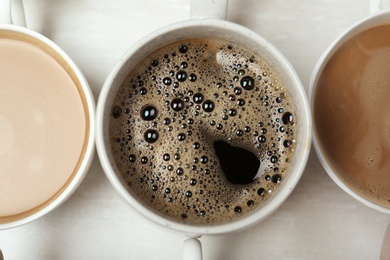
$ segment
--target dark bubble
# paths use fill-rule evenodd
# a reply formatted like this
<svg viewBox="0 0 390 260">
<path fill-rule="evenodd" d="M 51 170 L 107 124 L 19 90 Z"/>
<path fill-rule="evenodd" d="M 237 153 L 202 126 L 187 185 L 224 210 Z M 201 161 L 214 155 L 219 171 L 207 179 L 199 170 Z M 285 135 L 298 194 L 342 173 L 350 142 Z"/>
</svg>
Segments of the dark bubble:
<svg viewBox="0 0 390 260">
<path fill-rule="evenodd" d="M 159 135 L 157 131 L 152 129 L 149 129 L 145 131 L 144 136 L 145 141 L 149 143 L 153 143 L 157 141 L 159 137 Z"/>
<path fill-rule="evenodd" d="M 141 118 L 144 120 L 149 121 L 153 120 L 157 117 L 158 113 L 158 111 L 154 106 L 150 105 L 145 105 L 141 110 Z"/>
<path fill-rule="evenodd" d="M 166 152 L 163 156 L 163 160 L 165 161 L 169 161 L 170 159 L 170 155 L 167 153 Z"/>
<path fill-rule="evenodd" d="M 247 202 L 247 206 L 252 207 L 254 206 L 254 201 L 252 200 L 248 200 Z"/>
<path fill-rule="evenodd" d="M 118 106 L 114 106 L 113 110 L 112 111 L 112 116 L 115 118 L 119 118 L 121 116 L 122 112 L 122 108 Z"/>
<path fill-rule="evenodd" d="M 179 167 L 178 169 L 177 167 L 176 174 L 179 175 L 183 175 L 184 171 L 183 168 Z"/>
<path fill-rule="evenodd" d="M 188 51 L 188 46 L 184 45 L 181 45 L 179 48 L 179 52 L 184 54 L 185 53 Z"/>
<path fill-rule="evenodd" d="M 151 63 L 152 66 L 155 67 L 159 65 L 159 62 L 156 60 L 152 60 Z"/>
<path fill-rule="evenodd" d="M 186 191 L 185 196 L 188 198 L 192 197 L 192 192 L 190 191 Z"/>
<path fill-rule="evenodd" d="M 205 100 L 202 106 L 202 107 L 205 112 L 212 112 L 214 110 L 215 106 L 214 102 L 210 100 Z"/>
<path fill-rule="evenodd" d="M 194 150 L 195 149 L 199 149 L 200 147 L 200 143 L 199 142 L 195 142 L 193 145 Z"/>
<path fill-rule="evenodd" d="M 137 86 L 141 87 L 144 86 L 144 82 L 141 80 L 137 82 Z"/>
<path fill-rule="evenodd" d="M 237 114 L 237 110 L 232 108 L 232 109 L 229 110 L 229 115 L 231 116 L 235 116 Z"/>
<path fill-rule="evenodd" d="M 266 137 L 264 135 L 260 135 L 258 138 L 258 142 L 263 143 L 267 142 L 266 141 Z"/>
<path fill-rule="evenodd" d="M 169 125 L 171 121 L 169 118 L 164 118 L 163 123 L 165 125 Z"/>
<path fill-rule="evenodd" d="M 285 125 L 289 124 L 292 125 L 293 123 L 293 115 L 289 112 L 285 112 L 287 113 L 284 113 L 282 117 L 282 121 Z"/>
<path fill-rule="evenodd" d="M 237 206 L 234 208 L 234 212 L 237 213 L 241 213 L 242 212 L 242 208 L 239 206 Z"/>
<path fill-rule="evenodd" d="M 250 90 L 254 89 L 254 84 L 255 86 L 254 80 L 253 78 L 249 76 L 246 76 L 241 79 L 240 83 L 243 88 L 247 90 Z"/>
<path fill-rule="evenodd" d="M 186 213 L 182 213 L 181 216 L 181 218 L 186 219 L 188 218 L 188 215 Z"/>
<path fill-rule="evenodd" d="M 186 134 L 182 133 L 179 133 L 177 137 L 179 141 L 184 141 L 186 138 Z"/>
<path fill-rule="evenodd" d="M 141 88 L 139 92 L 141 94 L 139 95 L 143 95 L 147 94 L 147 89 L 145 88 Z"/>
<path fill-rule="evenodd" d="M 141 157 L 141 162 L 142 164 L 146 164 L 148 162 L 148 158 L 146 156 L 142 156 L 144 157 Z"/>
<path fill-rule="evenodd" d="M 199 93 L 196 93 L 193 97 L 193 99 L 194 103 L 199 104 L 203 102 L 204 101 L 204 97 L 203 94 Z"/>
<path fill-rule="evenodd" d="M 179 71 L 176 75 L 176 79 L 180 82 L 184 82 L 187 78 L 187 73 L 184 71 Z"/>
<path fill-rule="evenodd" d="M 132 153 L 129 157 L 129 161 L 131 162 L 135 162 L 136 160 L 136 156 L 133 154 Z"/>
<path fill-rule="evenodd" d="M 167 86 L 171 85 L 172 83 L 172 79 L 168 77 L 165 77 L 163 80 L 163 84 Z"/>
<path fill-rule="evenodd" d="M 200 162 L 204 164 L 208 163 L 209 160 L 207 156 L 206 157 L 205 155 L 201 157 Z"/>
<path fill-rule="evenodd" d="M 237 137 L 238 136 L 241 136 L 245 133 L 240 129 L 239 128 L 236 132 Z"/>
<path fill-rule="evenodd" d="M 234 87 L 234 92 L 236 95 L 240 95 L 242 93 L 242 89 L 238 87 L 236 87 L 235 89 Z"/>
<path fill-rule="evenodd" d="M 197 75 L 192 73 L 192 74 L 189 75 L 189 79 L 191 82 L 195 82 L 197 79 Z"/>
<path fill-rule="evenodd" d="M 257 194 L 260 196 L 264 196 L 265 194 L 265 189 L 264 188 L 260 188 L 257 190 Z"/>
<path fill-rule="evenodd" d="M 197 182 L 197 180 L 193 178 L 190 180 L 190 185 L 193 186 L 195 186 Z"/>
<path fill-rule="evenodd" d="M 284 147 L 288 148 L 289 147 L 291 146 L 292 142 L 289 140 L 285 140 L 283 143 Z"/>
<path fill-rule="evenodd" d="M 165 191 L 166 194 L 170 194 L 171 193 L 171 189 L 170 188 L 166 188 Z"/>
<path fill-rule="evenodd" d="M 282 179 L 281 175 L 277 174 L 276 174 L 272 176 L 272 182 L 275 183 L 280 183 Z"/>
<path fill-rule="evenodd" d="M 237 101 L 237 105 L 240 106 L 244 106 L 245 104 L 245 100 L 243 99 L 238 99 Z"/>
<path fill-rule="evenodd" d="M 278 162 L 278 157 L 276 156 L 272 156 L 270 159 L 271 163 L 275 164 L 276 163 Z"/>
<path fill-rule="evenodd" d="M 180 154 L 176 153 L 175 155 L 174 153 L 174 159 L 176 160 L 180 160 Z"/>
<path fill-rule="evenodd" d="M 153 191 L 157 191 L 158 189 L 157 185 L 153 185 L 152 188 Z"/>
<path fill-rule="evenodd" d="M 188 63 L 186 62 L 182 62 L 180 66 L 182 68 L 187 68 L 188 67 Z"/>
<path fill-rule="evenodd" d="M 171 108 L 175 111 L 180 111 L 184 109 L 184 101 L 180 99 L 173 99 L 171 103 Z"/>
</svg>

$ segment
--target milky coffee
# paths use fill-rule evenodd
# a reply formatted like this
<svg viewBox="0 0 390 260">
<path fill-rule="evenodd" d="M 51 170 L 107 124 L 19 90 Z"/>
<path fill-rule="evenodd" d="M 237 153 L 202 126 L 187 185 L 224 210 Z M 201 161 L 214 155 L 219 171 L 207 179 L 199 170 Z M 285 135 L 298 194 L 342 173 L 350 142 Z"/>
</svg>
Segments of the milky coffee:
<svg viewBox="0 0 390 260">
<path fill-rule="evenodd" d="M 314 114 L 315 130 L 318 137 L 319 146 L 336 174 L 353 190 L 370 201 L 386 206 L 390 206 L 390 64 L 390 25 L 383 25 L 361 32 L 347 42 L 331 57 L 323 71 L 314 94 Z"/>
<path fill-rule="evenodd" d="M 24 218 L 31 215 L 50 204 L 70 183 L 77 171 L 86 148 L 88 125 L 88 119 L 81 87 L 76 77 L 63 58 L 47 45 L 27 35 L 11 31 L 0 30 L 0 175 L 0 223 L 6 223 Z"/>
<path fill-rule="evenodd" d="M 283 83 L 271 68 L 259 56 L 228 42 L 209 39 L 195 39 L 171 44 L 152 53 L 131 70 L 119 89 L 114 102 L 110 122 L 110 132 L 111 144 L 116 165 L 133 193 L 141 202 L 165 217 L 184 223 L 200 225 L 222 223 L 241 217 L 262 205 L 280 185 L 288 171 L 290 159 L 294 154 L 296 128 L 293 106 Z"/>
</svg>

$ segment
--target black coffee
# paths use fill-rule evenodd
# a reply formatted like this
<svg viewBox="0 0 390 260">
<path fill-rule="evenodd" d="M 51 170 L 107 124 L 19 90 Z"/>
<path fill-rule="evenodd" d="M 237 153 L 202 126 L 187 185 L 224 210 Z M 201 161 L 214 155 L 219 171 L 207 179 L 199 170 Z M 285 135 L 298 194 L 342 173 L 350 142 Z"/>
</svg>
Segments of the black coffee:
<svg viewBox="0 0 390 260">
<path fill-rule="evenodd" d="M 288 170 L 290 159 L 294 153 L 295 139 L 294 113 L 288 94 L 284 88 L 284 84 L 270 67 L 258 56 L 229 42 L 207 39 L 195 39 L 171 44 L 151 54 L 130 71 L 118 92 L 112 108 L 112 115 L 110 123 L 110 135 L 112 148 L 117 166 L 134 194 L 143 203 L 165 217 L 181 222 L 198 225 L 222 223 L 243 216 L 263 204 L 280 184 Z"/>
</svg>

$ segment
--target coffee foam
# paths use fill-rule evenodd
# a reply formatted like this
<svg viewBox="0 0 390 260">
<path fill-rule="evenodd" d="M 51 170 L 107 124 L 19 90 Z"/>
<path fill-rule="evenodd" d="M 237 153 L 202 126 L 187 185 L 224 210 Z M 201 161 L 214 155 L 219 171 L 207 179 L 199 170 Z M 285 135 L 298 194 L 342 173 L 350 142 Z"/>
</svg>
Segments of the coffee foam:
<svg viewBox="0 0 390 260">
<path fill-rule="evenodd" d="M 138 199 L 162 215 L 180 222 L 199 225 L 221 223 L 243 216 L 264 203 L 286 175 L 295 145 L 295 130 L 294 117 L 289 97 L 278 77 L 270 67 L 258 56 L 227 42 L 208 39 L 196 39 L 171 44 L 149 55 L 131 71 L 118 92 L 113 105 L 110 126 L 111 144 L 116 163 L 129 187 Z M 261 166 L 255 180 L 246 184 L 234 184 L 229 182 L 223 172 L 214 145 L 220 139 L 235 147 L 242 147 L 258 158 Z M 244 173 L 246 165 L 242 165 Z"/>
</svg>

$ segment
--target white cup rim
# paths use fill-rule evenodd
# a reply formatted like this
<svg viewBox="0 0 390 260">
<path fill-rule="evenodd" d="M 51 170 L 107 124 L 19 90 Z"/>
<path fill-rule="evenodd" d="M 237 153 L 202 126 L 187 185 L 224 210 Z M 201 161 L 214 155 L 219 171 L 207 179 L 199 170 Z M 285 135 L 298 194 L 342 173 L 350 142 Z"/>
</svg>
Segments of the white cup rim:
<svg viewBox="0 0 390 260">
<path fill-rule="evenodd" d="M 348 39 L 367 29 L 383 24 L 390 24 L 390 10 L 383 10 L 372 14 L 356 22 L 350 26 L 340 34 L 336 38 L 321 55 L 314 68 L 310 79 L 309 88 L 309 100 L 311 109 L 313 112 L 314 104 L 314 96 L 317 82 L 321 73 L 327 62 L 341 45 L 342 46 Z M 328 161 L 322 153 L 318 138 L 315 129 L 315 125 L 313 122 L 313 145 L 320 162 L 326 172 L 337 185 L 348 194 L 365 205 L 384 213 L 390 214 L 390 209 L 367 199 L 357 193 L 350 187 L 343 182 L 337 175 Z"/>
<path fill-rule="evenodd" d="M 130 206 L 147 219 L 154 223 L 164 226 L 171 230 L 186 234 L 190 236 L 196 236 L 204 234 L 215 234 L 241 230 L 257 223 L 264 219 L 274 212 L 290 194 L 298 182 L 304 170 L 308 157 L 311 144 L 311 117 L 307 99 L 304 89 L 298 77 L 290 64 L 275 47 L 259 35 L 244 27 L 224 20 L 214 19 L 200 19 L 198 20 L 190 20 L 166 26 L 150 34 L 143 38 L 127 50 L 108 76 L 101 91 L 97 106 L 97 132 L 96 139 L 97 150 L 102 166 L 110 182 Z M 282 65 L 287 74 L 294 79 L 294 83 L 300 96 L 300 105 L 304 107 L 305 115 L 302 115 L 305 121 L 305 131 L 306 140 L 302 141 L 308 150 L 301 153 L 300 160 L 293 177 L 288 180 L 287 187 L 283 189 L 279 189 L 280 193 L 262 207 L 261 210 L 257 210 L 240 219 L 227 223 L 215 225 L 197 226 L 179 223 L 162 217 L 144 207 L 133 197 L 129 194 L 115 175 L 106 150 L 104 142 L 106 138 L 104 135 L 104 117 L 106 106 L 107 98 L 111 90 L 111 86 L 124 63 L 138 51 L 138 49 L 159 36 L 170 33 L 178 28 L 189 28 L 193 26 L 203 26 L 221 28 L 227 28 L 241 33 L 246 36 L 252 37 L 262 44 Z"/>
<path fill-rule="evenodd" d="M 27 224 L 40 218 L 53 210 L 59 206 L 69 198 L 79 186 L 85 177 L 89 169 L 93 159 L 95 151 L 95 101 L 88 82 L 79 68 L 69 56 L 59 46 L 49 39 L 41 34 L 27 28 L 10 24 L 0 24 L 0 30 L 6 30 L 26 35 L 46 44 L 62 57 L 74 72 L 84 93 L 86 105 L 88 109 L 85 112 L 89 114 L 89 125 L 88 138 L 86 144 L 84 157 L 77 172 L 64 190 L 50 203 L 32 214 L 29 214 L 25 217 L 4 223 L 0 223 L 0 230 L 12 228 Z"/>
</svg>

